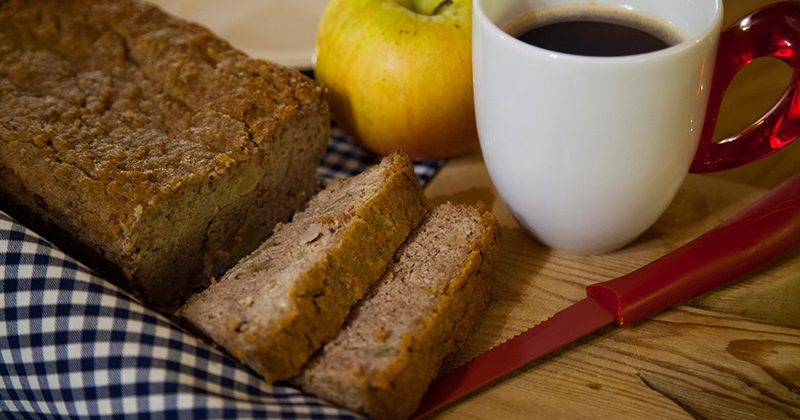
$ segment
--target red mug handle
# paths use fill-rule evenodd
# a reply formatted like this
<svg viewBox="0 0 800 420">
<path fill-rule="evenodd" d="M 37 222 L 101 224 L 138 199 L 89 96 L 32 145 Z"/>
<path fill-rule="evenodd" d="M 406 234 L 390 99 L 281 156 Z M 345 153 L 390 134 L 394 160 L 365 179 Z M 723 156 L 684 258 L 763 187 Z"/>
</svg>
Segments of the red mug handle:
<svg viewBox="0 0 800 420">
<path fill-rule="evenodd" d="M 800 2 L 783 2 L 766 6 L 745 17 L 727 29 L 721 34 L 706 116 L 697 151 L 690 171 L 697 173 L 717 171 L 737 167 L 770 155 L 796 140 L 800 134 Z M 742 67 L 760 57 L 772 57 L 782 60 L 792 68 L 794 75 L 784 94 L 770 111 L 761 118 L 735 135 L 716 143 L 712 141 L 712 137 L 723 96 L 734 77 Z"/>
</svg>

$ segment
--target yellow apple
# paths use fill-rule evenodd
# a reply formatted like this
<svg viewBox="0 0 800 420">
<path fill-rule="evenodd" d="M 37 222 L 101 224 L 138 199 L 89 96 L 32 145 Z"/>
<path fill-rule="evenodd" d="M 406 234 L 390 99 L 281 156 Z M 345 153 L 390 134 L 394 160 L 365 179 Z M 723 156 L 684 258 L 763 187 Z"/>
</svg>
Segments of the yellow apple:
<svg viewBox="0 0 800 420">
<path fill-rule="evenodd" d="M 329 99 L 336 122 L 370 150 L 383 155 L 399 149 L 406 150 L 414 159 L 429 159 L 456 155 L 477 143 L 473 101 L 471 59 L 471 0 L 332 0 L 326 7 L 318 31 L 315 75 L 329 90 Z"/>
</svg>

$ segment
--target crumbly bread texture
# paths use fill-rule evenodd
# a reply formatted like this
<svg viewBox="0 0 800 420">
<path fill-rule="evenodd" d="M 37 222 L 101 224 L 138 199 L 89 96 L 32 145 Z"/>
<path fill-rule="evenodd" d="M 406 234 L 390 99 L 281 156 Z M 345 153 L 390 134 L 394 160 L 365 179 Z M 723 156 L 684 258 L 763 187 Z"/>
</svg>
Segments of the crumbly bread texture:
<svg viewBox="0 0 800 420">
<path fill-rule="evenodd" d="M 312 198 L 304 211 L 295 215 L 291 223 L 279 227 L 271 238 L 235 266 L 216 284 L 189 299 L 177 314 L 264 376 L 268 382 L 289 378 L 297 374 L 313 352 L 336 335 L 351 308 L 383 273 L 396 250 L 422 218 L 425 210 L 425 199 L 407 154 L 395 153 L 383 159 L 381 163 L 354 177 L 333 183 Z"/>
<path fill-rule="evenodd" d="M 429 384 L 435 377 L 445 356 L 453 351 L 466 336 L 488 302 L 501 229 L 490 212 L 470 206 L 444 204 L 434 209 L 398 251 L 392 265 L 364 299 L 355 306 L 340 334 L 314 356 L 295 381 L 303 390 L 374 418 L 407 418 L 414 412 Z"/>
<path fill-rule="evenodd" d="M 321 86 L 294 70 L 249 58 L 204 28 L 169 16 L 152 5 L 129 0 L 0 1 L 0 202 L 31 211 L 120 268 L 138 294 L 156 306 L 169 305 L 189 289 L 203 287 L 213 275 L 219 275 L 258 246 L 270 234 L 276 222 L 285 221 L 311 196 L 316 187 L 315 172 L 329 135 L 329 114 Z"/>
</svg>

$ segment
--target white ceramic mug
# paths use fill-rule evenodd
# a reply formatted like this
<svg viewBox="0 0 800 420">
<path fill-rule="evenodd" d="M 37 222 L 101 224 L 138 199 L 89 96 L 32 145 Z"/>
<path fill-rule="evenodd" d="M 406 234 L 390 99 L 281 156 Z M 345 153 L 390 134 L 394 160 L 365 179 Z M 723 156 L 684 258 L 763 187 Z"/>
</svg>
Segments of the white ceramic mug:
<svg viewBox="0 0 800 420">
<path fill-rule="evenodd" d="M 787 59 L 783 42 L 796 49 L 800 36 L 792 22 L 774 23 L 783 16 L 800 17 L 798 4 L 782 4 L 760 10 L 723 33 L 719 60 L 717 56 L 722 18 L 722 0 L 686 0 L 676 1 L 626 0 L 475 0 L 473 6 L 473 70 L 476 116 L 482 153 L 497 191 L 522 226 L 544 244 L 569 253 L 592 254 L 607 252 L 628 244 L 654 223 L 672 200 L 690 169 L 699 172 L 723 169 L 747 163 L 775 151 L 797 138 L 800 130 L 797 76 L 781 101 L 763 120 L 720 145 L 710 142 L 722 95 L 740 67 L 758 56 L 776 56 L 798 69 L 796 50 Z M 626 8 L 665 22 L 680 30 L 684 40 L 670 47 L 645 54 L 610 57 L 581 56 L 554 52 L 524 43 L 503 31 L 522 15 L 550 7 L 587 3 Z M 751 35 L 768 31 L 779 34 L 768 42 Z M 712 88 L 715 61 L 718 67 Z"/>
</svg>

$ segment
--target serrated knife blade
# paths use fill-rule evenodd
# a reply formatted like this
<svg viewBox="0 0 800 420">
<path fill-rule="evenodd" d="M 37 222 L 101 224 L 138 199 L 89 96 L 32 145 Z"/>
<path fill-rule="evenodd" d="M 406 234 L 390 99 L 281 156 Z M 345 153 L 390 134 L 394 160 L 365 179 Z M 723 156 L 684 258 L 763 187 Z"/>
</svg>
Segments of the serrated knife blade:
<svg viewBox="0 0 800 420">
<path fill-rule="evenodd" d="M 415 417 L 427 415 L 455 401 L 461 397 L 488 384 L 541 357 L 605 326 L 610 324 L 615 320 L 615 316 L 597 301 L 588 297 L 557 313 L 552 317 L 517 335 L 435 380 L 431 385 Z"/>
<path fill-rule="evenodd" d="M 666 255 L 635 271 L 615 279 L 586 287 L 588 297 L 558 312 L 550 318 L 495 347 L 433 381 L 413 418 L 420 418 L 432 413 L 549 353 L 614 322 L 621 327 L 631 324 L 651 314 L 697 296 L 759 269 L 793 250 L 800 242 L 800 175 L 786 181 L 726 222 Z"/>
</svg>

